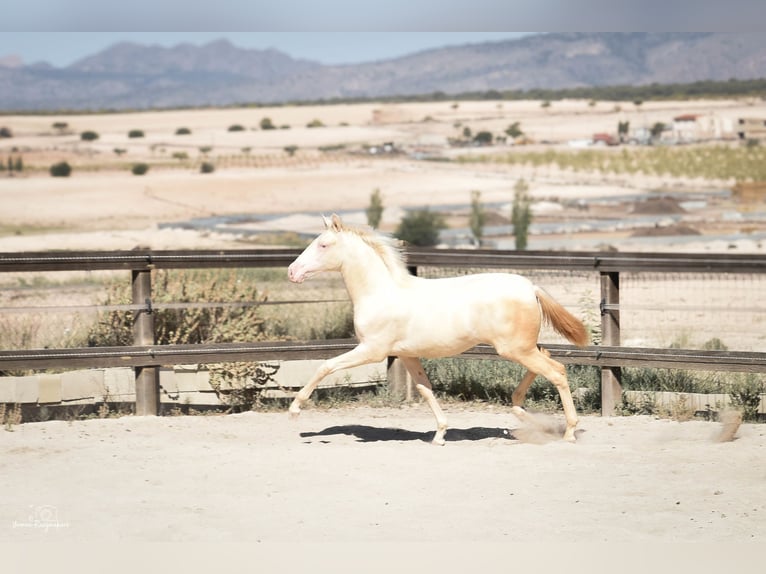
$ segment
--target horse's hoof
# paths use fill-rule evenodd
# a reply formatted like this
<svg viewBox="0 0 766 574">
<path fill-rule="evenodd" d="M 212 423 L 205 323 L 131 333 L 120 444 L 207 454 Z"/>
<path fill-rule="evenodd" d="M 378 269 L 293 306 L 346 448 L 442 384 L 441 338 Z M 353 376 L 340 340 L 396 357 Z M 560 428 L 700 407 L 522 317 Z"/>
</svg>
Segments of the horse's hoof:
<svg viewBox="0 0 766 574">
<path fill-rule="evenodd" d="M 290 419 L 294 420 L 298 418 L 301 412 L 300 408 L 291 406 L 288 411 L 288 412 Z"/>
</svg>

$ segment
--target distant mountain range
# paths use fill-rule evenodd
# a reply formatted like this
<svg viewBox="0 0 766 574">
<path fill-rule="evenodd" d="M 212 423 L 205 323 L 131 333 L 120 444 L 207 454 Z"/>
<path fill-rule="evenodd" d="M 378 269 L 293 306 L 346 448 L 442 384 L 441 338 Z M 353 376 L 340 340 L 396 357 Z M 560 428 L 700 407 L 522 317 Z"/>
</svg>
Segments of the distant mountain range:
<svg viewBox="0 0 766 574">
<path fill-rule="evenodd" d="M 553 89 L 596 86 L 692 82 L 702 80 L 754 79 L 766 77 L 766 34 L 697 33 L 559 33 L 528 36 L 519 39 L 437 48 L 389 60 L 349 65 L 330 65 L 294 58 L 276 50 L 242 49 L 223 39 L 201 46 L 183 44 L 170 48 L 121 42 L 61 69 L 42 63 L 26 66 L 16 57 L 0 57 L 0 111 L 134 109 L 262 103 L 427 94 L 439 91 L 448 94 L 493 90 Z"/>
</svg>

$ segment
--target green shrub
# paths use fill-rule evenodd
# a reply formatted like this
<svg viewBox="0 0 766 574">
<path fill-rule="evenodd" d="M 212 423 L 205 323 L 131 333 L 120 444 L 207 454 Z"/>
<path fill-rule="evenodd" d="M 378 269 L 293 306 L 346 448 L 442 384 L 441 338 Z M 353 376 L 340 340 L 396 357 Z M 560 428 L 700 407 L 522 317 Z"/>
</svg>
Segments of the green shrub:
<svg viewBox="0 0 766 574">
<path fill-rule="evenodd" d="M 175 135 L 188 135 L 192 134 L 190 129 L 185 127 L 181 127 L 176 130 Z"/>
<path fill-rule="evenodd" d="M 214 173 L 215 169 L 215 165 L 211 162 L 202 162 L 200 166 L 200 172 L 204 174 Z"/>
<path fill-rule="evenodd" d="M 318 119 L 313 120 L 307 124 L 307 128 L 317 128 L 324 127 L 324 125 L 322 121 Z"/>
<path fill-rule="evenodd" d="M 761 394 L 766 392 L 766 385 L 758 380 L 756 375 L 752 374 L 747 374 L 744 379 L 734 383 L 729 391 L 731 399 L 732 405 L 742 410 L 743 420 L 753 422 L 758 420 L 758 411 L 761 400 Z"/>
<path fill-rule="evenodd" d="M 136 129 L 134 129 L 129 131 L 128 136 L 130 138 L 141 138 L 145 137 L 144 131 Z"/>
<path fill-rule="evenodd" d="M 70 165 L 65 161 L 63 161 L 52 165 L 49 170 L 52 177 L 69 177 L 71 173 L 72 169 Z"/>
<path fill-rule="evenodd" d="M 189 157 L 187 152 L 173 152 L 171 157 L 180 161 L 181 161 L 189 159 Z"/>
<path fill-rule="evenodd" d="M 228 131 L 231 132 L 235 132 L 244 131 L 245 129 L 242 125 L 236 124 L 229 126 Z"/>
<path fill-rule="evenodd" d="M 401 221 L 394 235 L 399 239 L 412 245 L 425 247 L 437 245 L 439 238 L 439 234 L 441 230 L 446 229 L 446 223 L 444 218 L 441 214 L 427 210 L 419 210 L 408 213 Z"/>
<path fill-rule="evenodd" d="M 88 130 L 90 131 L 83 131 L 80 135 L 81 140 L 86 141 L 94 141 L 98 139 L 99 139 L 99 134 L 97 132 Z"/>
<path fill-rule="evenodd" d="M 290 156 L 294 156 L 299 147 L 295 145 L 288 145 L 290 146 L 286 146 L 283 148 L 286 153 Z"/>
<path fill-rule="evenodd" d="M 150 166 L 146 163 L 137 163 L 132 166 L 131 171 L 133 174 L 138 176 L 146 174 L 148 171 Z"/>
<path fill-rule="evenodd" d="M 493 136 L 491 132 L 487 131 L 480 131 L 474 136 L 473 141 L 480 145 L 490 145 L 493 140 Z"/>
<path fill-rule="evenodd" d="M 276 129 L 276 128 L 269 117 L 264 117 L 260 122 L 260 128 L 263 130 L 272 130 Z"/>
</svg>

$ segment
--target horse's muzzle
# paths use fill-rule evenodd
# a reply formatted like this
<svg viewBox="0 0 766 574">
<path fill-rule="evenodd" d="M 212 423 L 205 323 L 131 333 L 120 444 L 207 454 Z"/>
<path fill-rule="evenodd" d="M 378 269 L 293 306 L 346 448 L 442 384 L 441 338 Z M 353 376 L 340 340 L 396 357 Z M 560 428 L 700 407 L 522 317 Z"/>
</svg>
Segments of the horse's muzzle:
<svg viewBox="0 0 766 574">
<path fill-rule="evenodd" d="M 301 269 L 302 268 L 294 263 L 288 267 L 288 277 L 291 282 L 296 283 L 302 283 L 306 277 L 306 273 Z"/>
</svg>

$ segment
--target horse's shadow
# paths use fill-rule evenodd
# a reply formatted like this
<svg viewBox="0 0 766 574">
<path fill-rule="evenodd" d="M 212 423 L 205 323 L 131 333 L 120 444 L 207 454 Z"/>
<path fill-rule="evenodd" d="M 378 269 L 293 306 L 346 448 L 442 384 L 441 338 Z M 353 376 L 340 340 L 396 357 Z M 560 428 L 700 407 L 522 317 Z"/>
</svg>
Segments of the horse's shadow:
<svg viewBox="0 0 766 574">
<path fill-rule="evenodd" d="M 432 442 L 436 431 L 424 432 L 417 432 L 398 428 L 382 427 L 376 427 L 364 425 L 342 425 L 330 427 L 318 432 L 303 432 L 299 435 L 304 438 L 327 437 L 343 435 L 356 437 L 358 442 L 404 441 L 413 441 Z M 494 439 L 517 440 L 512 429 L 500 428 L 473 427 L 465 429 L 450 428 L 446 431 L 445 440 L 449 442 L 464 441 L 475 441 L 487 439 Z"/>
</svg>

